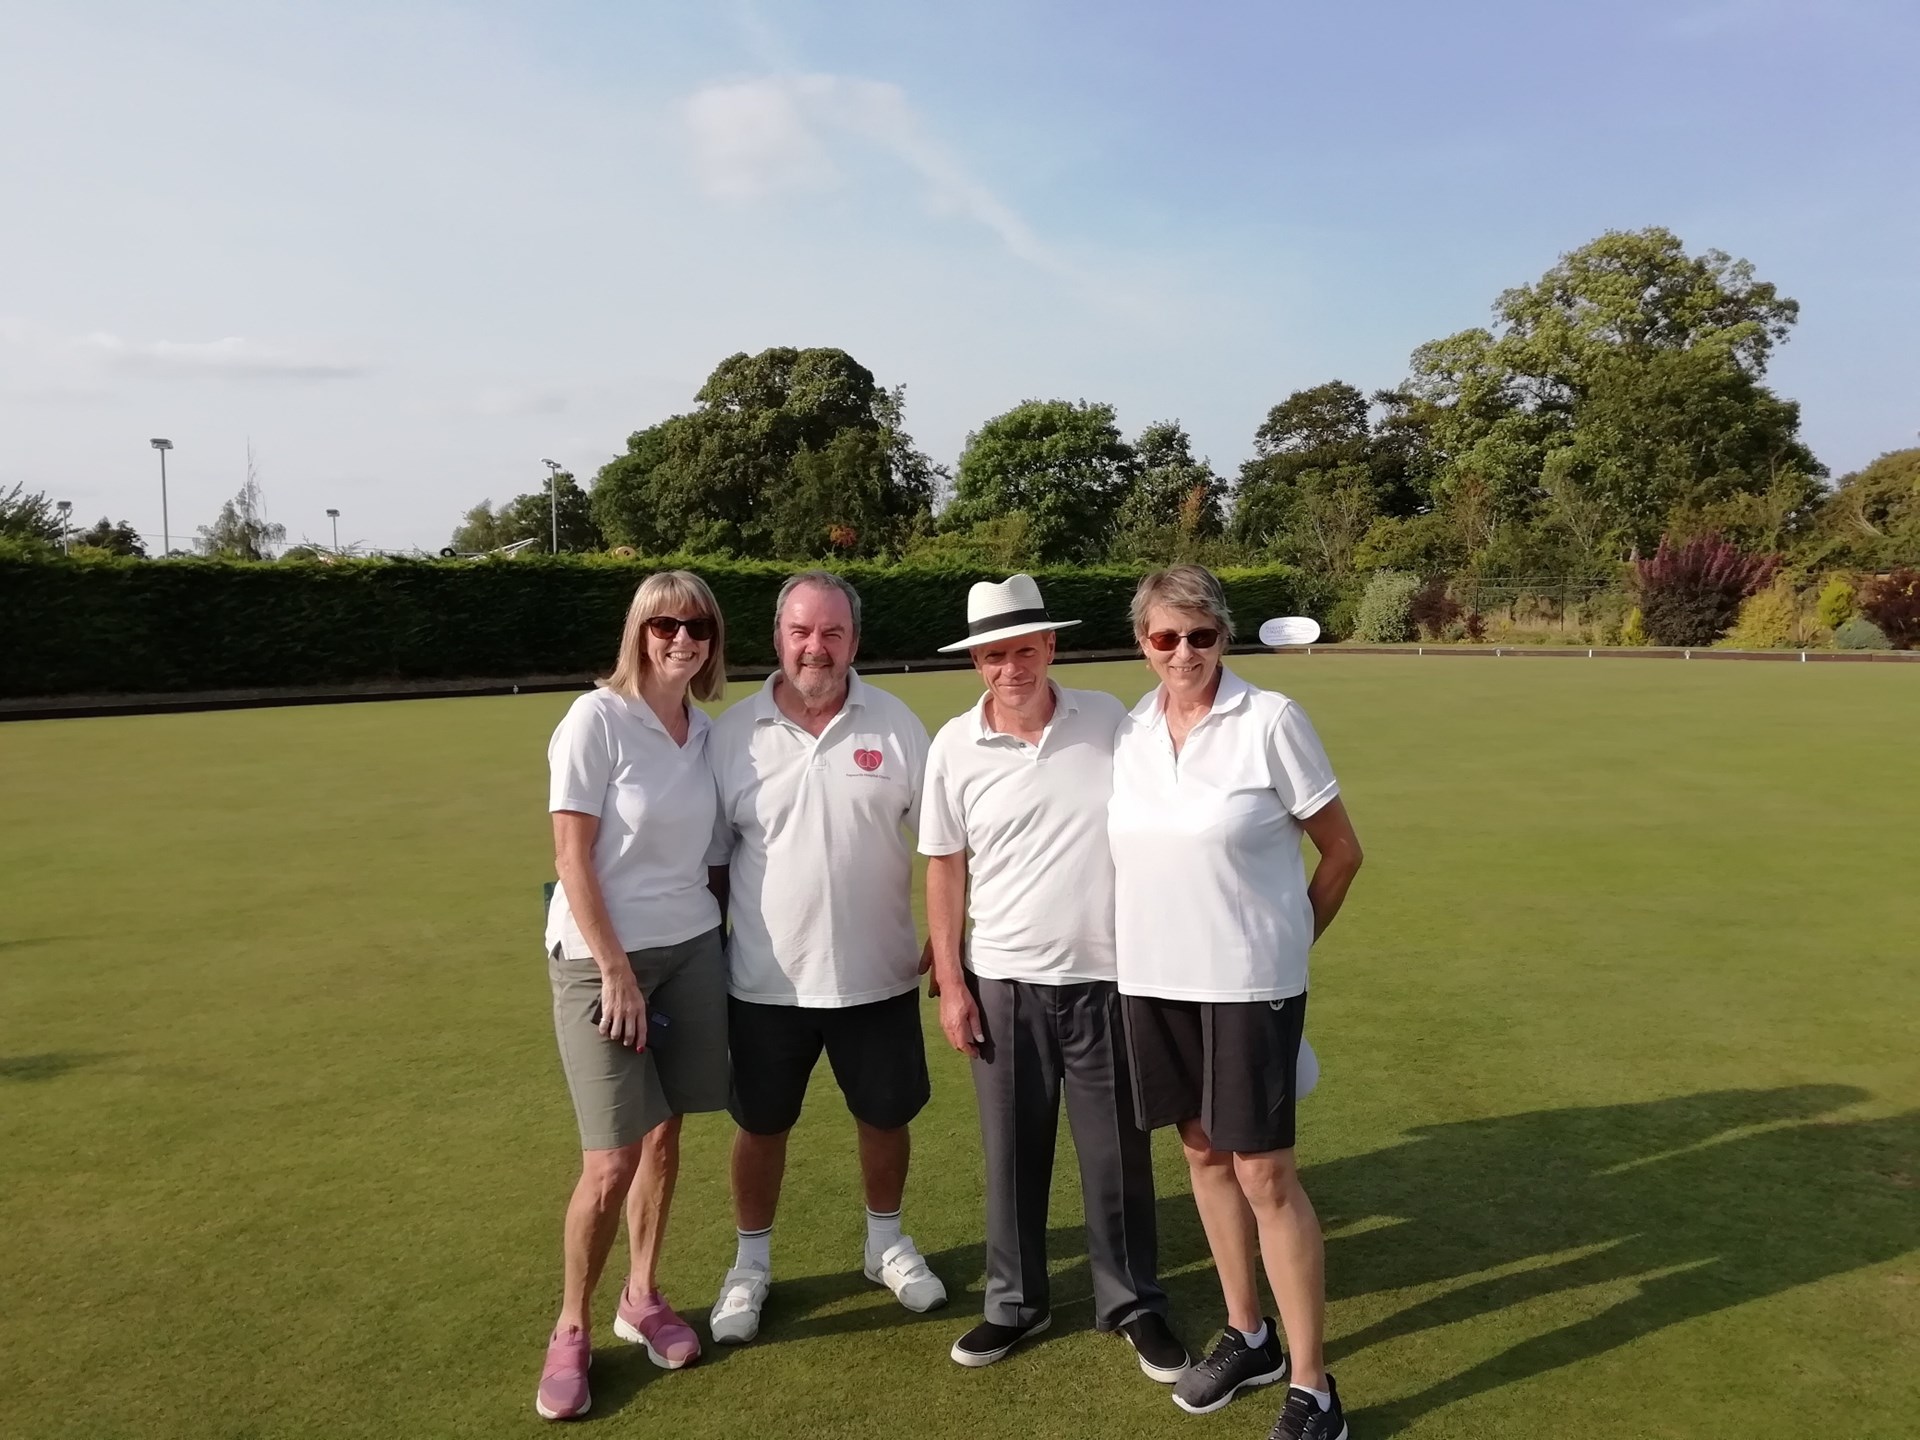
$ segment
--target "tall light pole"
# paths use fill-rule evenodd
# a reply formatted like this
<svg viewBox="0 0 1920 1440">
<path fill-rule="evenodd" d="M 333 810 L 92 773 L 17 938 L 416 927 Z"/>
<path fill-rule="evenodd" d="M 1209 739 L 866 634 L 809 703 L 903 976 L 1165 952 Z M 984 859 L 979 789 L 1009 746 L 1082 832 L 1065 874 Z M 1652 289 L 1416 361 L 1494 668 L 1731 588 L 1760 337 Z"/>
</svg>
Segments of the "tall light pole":
<svg viewBox="0 0 1920 1440">
<path fill-rule="evenodd" d="M 332 523 L 333 543 L 333 550 L 337 557 L 339 553 L 338 528 L 339 508 L 327 508 L 325 512 Z"/>
<path fill-rule="evenodd" d="M 56 502 L 55 507 L 60 516 L 61 526 L 61 535 L 63 554 L 70 555 L 69 520 L 72 505 L 72 501 L 63 500 Z"/>
<path fill-rule="evenodd" d="M 557 511 L 557 477 L 562 468 L 559 463 L 551 459 L 543 459 L 542 463 L 550 469 L 550 487 L 552 530 L 552 546 L 551 553 L 559 554 Z"/>
<path fill-rule="evenodd" d="M 163 538 L 162 559 L 171 554 L 170 529 L 168 514 L 166 472 L 166 452 L 173 448 L 172 442 L 165 438 L 154 438 L 149 442 L 153 448 L 160 452 L 160 464 L 163 516 Z"/>
</svg>

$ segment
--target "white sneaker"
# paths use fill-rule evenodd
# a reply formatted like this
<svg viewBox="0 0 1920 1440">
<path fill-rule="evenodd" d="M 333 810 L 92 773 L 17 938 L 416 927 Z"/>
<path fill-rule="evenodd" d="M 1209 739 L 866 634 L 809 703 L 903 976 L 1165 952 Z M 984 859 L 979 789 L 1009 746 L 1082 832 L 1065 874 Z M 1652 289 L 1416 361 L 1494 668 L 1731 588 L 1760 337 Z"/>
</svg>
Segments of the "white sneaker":
<svg viewBox="0 0 1920 1440">
<path fill-rule="evenodd" d="M 866 1278 L 889 1289 L 906 1309 L 918 1313 L 924 1313 L 944 1305 L 948 1298 L 944 1284 L 931 1270 L 909 1235 L 888 1248 L 877 1260 L 869 1252 L 865 1259 L 864 1273 Z"/>
<path fill-rule="evenodd" d="M 715 1342 L 725 1344 L 741 1344 L 751 1341 L 757 1335 L 762 1310 L 770 1289 L 770 1276 L 768 1270 L 758 1265 L 735 1266 L 727 1272 L 718 1297 L 710 1313 L 710 1332 Z"/>
</svg>

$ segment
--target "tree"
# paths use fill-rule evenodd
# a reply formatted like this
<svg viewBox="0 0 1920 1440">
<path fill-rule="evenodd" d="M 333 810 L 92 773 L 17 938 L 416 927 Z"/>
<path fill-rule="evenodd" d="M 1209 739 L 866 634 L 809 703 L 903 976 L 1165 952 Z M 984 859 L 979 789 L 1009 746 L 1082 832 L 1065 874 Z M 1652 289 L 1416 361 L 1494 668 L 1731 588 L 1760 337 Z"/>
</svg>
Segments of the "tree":
<svg viewBox="0 0 1920 1440">
<path fill-rule="evenodd" d="M 1425 441 L 1410 400 L 1397 392 L 1380 392 L 1371 399 L 1349 383 L 1337 380 L 1295 392 L 1273 407 L 1255 434 L 1255 457 L 1243 465 L 1235 496 L 1233 528 L 1236 539 L 1252 549 L 1337 580 L 1349 573 L 1369 536 L 1392 548 L 1378 524 L 1418 513 L 1425 496 L 1419 485 Z M 1377 405 L 1383 413 L 1377 428 L 1371 414 Z"/>
<path fill-rule="evenodd" d="M 10 490 L 0 494 L 0 536 L 19 540 L 57 542 L 61 537 L 61 523 L 51 502 L 43 492 L 24 492 L 24 484 L 16 483 Z"/>
<path fill-rule="evenodd" d="M 490 501 L 484 500 L 467 511 L 451 538 L 451 548 L 462 554 L 482 554 L 498 548 L 508 542 L 504 537 L 502 517 L 495 512 Z"/>
<path fill-rule="evenodd" d="M 698 409 L 630 435 L 626 452 L 603 467 L 594 485 L 592 510 L 606 541 L 657 553 L 679 550 L 804 558 L 897 550 L 925 520 L 941 471 L 915 448 L 903 425 L 904 391 L 879 387 L 871 373 L 841 350 L 777 347 L 753 356 L 738 353 L 717 366 L 697 396 Z"/>
<path fill-rule="evenodd" d="M 1176 420 L 1148 426 L 1133 444 L 1137 469 L 1116 517 L 1115 557 L 1164 563 L 1197 558 L 1199 542 L 1215 539 L 1224 532 L 1225 484 L 1206 461 L 1193 458 L 1190 438 Z"/>
<path fill-rule="evenodd" d="M 1118 512 L 1137 469 L 1134 451 L 1121 436 L 1110 404 L 1032 399 L 992 419 L 969 437 L 959 462 L 954 500 L 941 516 L 942 529 L 962 529 L 1014 513 L 1026 516 L 1033 561 L 1089 561 L 1103 557 L 1111 540 Z"/>
<path fill-rule="evenodd" d="M 98 522 L 85 531 L 75 535 L 73 543 L 114 555 L 144 558 L 147 553 L 142 538 L 129 522 L 123 520 L 115 524 L 103 515 Z"/>
<path fill-rule="evenodd" d="M 201 554 L 215 558 L 256 561 L 271 560 L 276 547 L 285 541 L 286 527 L 265 519 L 263 491 L 259 483 L 255 455 L 248 444 L 246 480 L 235 496 L 226 502 L 212 526 L 198 526 L 195 544 Z"/>
<path fill-rule="evenodd" d="M 1861 470 L 1844 476 L 1821 500 L 1808 535 L 1804 539 L 1797 557 L 1804 563 L 1878 570 L 1900 565 L 1920 565 L 1920 447 L 1884 453 Z"/>
<path fill-rule="evenodd" d="M 1824 470 L 1798 438 L 1799 410 L 1762 384 L 1768 362 L 1797 319 L 1798 305 L 1755 277 L 1752 266 L 1713 249 L 1692 257 L 1671 231 L 1652 229 L 1607 234 L 1564 257 L 1537 282 L 1500 295 L 1493 329 L 1472 329 L 1420 347 L 1404 392 L 1428 439 L 1428 466 L 1436 508 L 1470 505 L 1486 516 L 1490 529 L 1552 527 L 1551 543 L 1573 563 L 1603 565 L 1650 545 L 1661 533 L 1726 529 L 1752 544 L 1773 544 L 1807 524 Z"/>
</svg>

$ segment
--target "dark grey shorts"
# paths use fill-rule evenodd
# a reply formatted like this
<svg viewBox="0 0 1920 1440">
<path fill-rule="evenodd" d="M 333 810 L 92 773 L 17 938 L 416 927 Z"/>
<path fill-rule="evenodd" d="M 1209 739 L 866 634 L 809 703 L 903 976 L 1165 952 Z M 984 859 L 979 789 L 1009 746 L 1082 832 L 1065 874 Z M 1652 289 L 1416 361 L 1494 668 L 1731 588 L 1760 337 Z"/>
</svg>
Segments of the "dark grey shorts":
<svg viewBox="0 0 1920 1440">
<path fill-rule="evenodd" d="M 556 1035 L 584 1149 L 609 1149 L 629 1146 L 674 1115 L 726 1109 L 729 1090 L 727 1035 L 727 966 L 719 927 L 705 934 L 675 945 L 628 953 L 628 959 L 652 1017 L 665 1017 L 666 1025 L 651 1025 L 648 1049 L 638 1052 L 604 1038 L 589 1017 L 601 992 L 600 972 L 594 960 L 549 957 Z"/>
<path fill-rule="evenodd" d="M 1138 1124 L 1146 1131 L 1198 1118 L 1214 1150 L 1254 1154 L 1294 1148 L 1298 1061 L 1307 997 L 1302 995 L 1278 1001 L 1208 1003 L 1123 995 L 1122 1008 Z"/>
</svg>

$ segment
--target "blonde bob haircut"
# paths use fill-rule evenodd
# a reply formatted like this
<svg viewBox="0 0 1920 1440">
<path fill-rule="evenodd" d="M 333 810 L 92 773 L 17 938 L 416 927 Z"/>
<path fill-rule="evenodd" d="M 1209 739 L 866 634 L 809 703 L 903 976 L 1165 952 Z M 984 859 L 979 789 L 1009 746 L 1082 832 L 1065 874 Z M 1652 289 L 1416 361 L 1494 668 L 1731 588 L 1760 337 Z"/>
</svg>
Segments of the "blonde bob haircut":
<svg viewBox="0 0 1920 1440">
<path fill-rule="evenodd" d="M 682 618 L 706 617 L 714 621 L 715 632 L 705 661 L 688 687 L 694 699 L 711 702 L 722 698 L 726 690 L 725 624 L 723 615 L 709 587 L 700 577 L 682 569 L 651 574 L 638 586 L 628 611 L 613 674 L 598 683 L 630 699 L 640 698 L 640 686 L 649 667 L 646 621 L 654 616 L 670 615 Z"/>
<path fill-rule="evenodd" d="M 1130 606 L 1130 616 L 1136 640 L 1143 642 L 1147 634 L 1148 613 L 1155 606 L 1206 616 L 1231 641 L 1233 634 L 1232 618 L 1221 583 L 1211 571 L 1199 565 L 1177 564 L 1146 575 L 1138 584 Z"/>
</svg>

